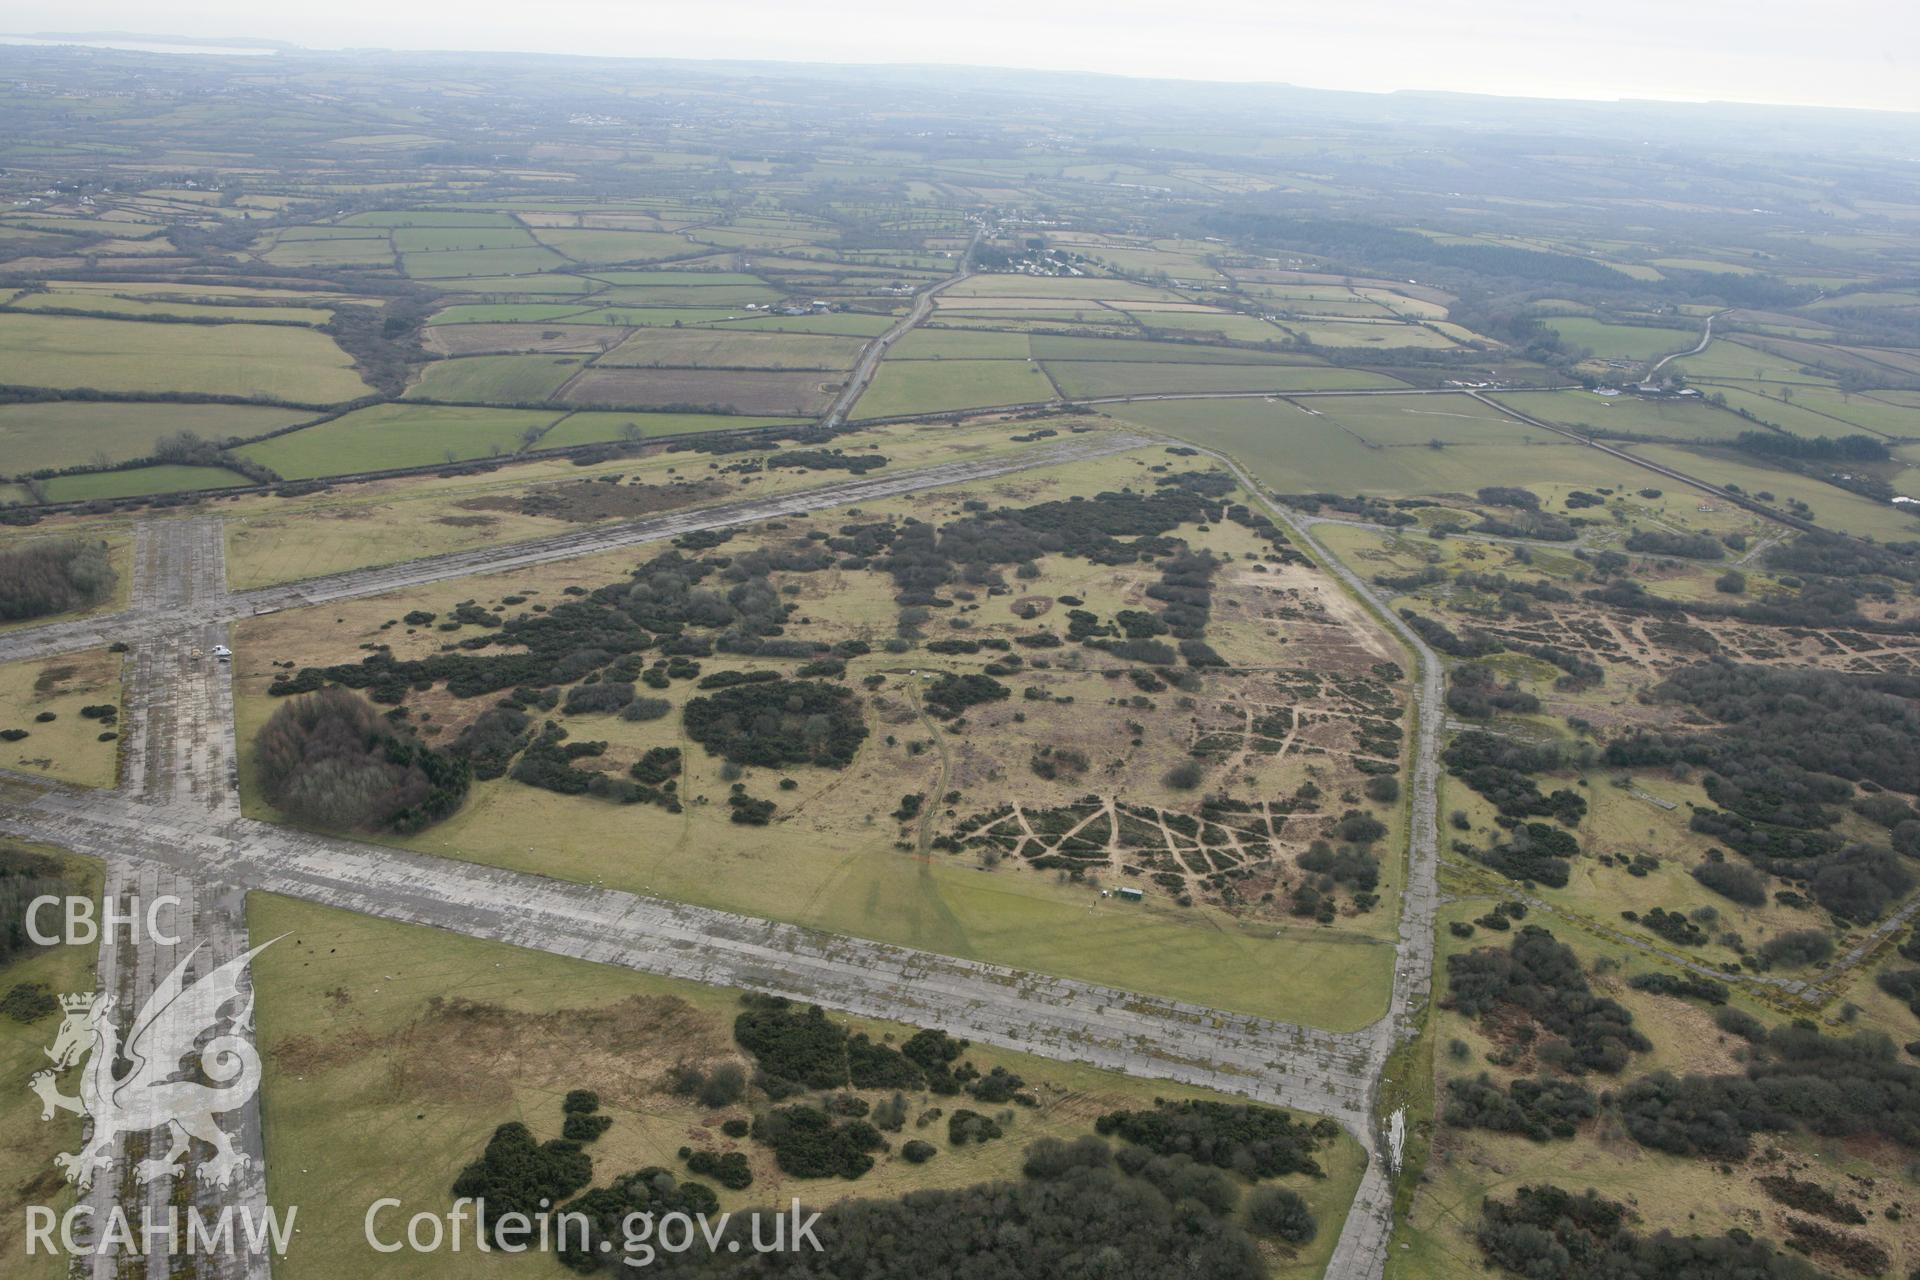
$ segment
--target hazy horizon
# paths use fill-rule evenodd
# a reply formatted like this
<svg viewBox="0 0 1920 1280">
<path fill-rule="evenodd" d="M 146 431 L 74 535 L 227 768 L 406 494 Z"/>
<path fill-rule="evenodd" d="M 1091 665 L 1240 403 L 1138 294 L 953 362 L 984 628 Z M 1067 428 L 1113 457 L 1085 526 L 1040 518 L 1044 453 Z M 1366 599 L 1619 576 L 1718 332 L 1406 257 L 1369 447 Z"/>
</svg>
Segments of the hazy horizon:
<svg viewBox="0 0 1920 1280">
<path fill-rule="evenodd" d="M 1605 11 L 1559 15 L 1549 27 L 1517 0 L 1483 0 L 1469 11 L 1439 11 L 1403 0 L 1355 0 L 1336 13 L 1282 14 L 1255 0 L 1218 0 L 1198 22 L 1138 0 L 1062 0 L 1039 14 L 1003 0 L 984 0 L 956 18 L 877 0 L 834 0 L 799 13 L 775 0 L 719 0 L 689 9 L 636 8 L 609 0 L 560 0 L 543 8 L 541 21 L 455 8 L 435 0 L 401 10 L 344 0 L 321 11 L 264 12 L 232 0 L 206 0 L 158 19 L 153 8 L 114 0 L 64 4 L 27 0 L 8 23 L 12 36 L 166 36 L 211 41 L 273 40 L 315 52 L 360 49 L 445 53 L 503 53 L 856 65 L 923 64 L 1371 92 L 1426 91 L 1579 101 L 1658 100 L 1920 112 L 1920 8 L 1890 0 L 1837 0 L 1810 22 L 1803 7 L 1765 0 L 1745 4 L 1709 3 L 1679 11 L 1651 0 L 1620 0 Z"/>
</svg>

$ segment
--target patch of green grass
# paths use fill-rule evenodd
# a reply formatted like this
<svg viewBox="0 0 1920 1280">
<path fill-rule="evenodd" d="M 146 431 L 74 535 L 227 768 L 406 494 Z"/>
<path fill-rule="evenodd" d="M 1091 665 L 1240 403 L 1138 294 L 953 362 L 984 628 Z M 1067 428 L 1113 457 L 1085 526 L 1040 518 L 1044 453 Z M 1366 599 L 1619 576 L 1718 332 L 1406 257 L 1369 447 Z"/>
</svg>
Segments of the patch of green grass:
<svg viewBox="0 0 1920 1280">
<path fill-rule="evenodd" d="M 561 416 L 556 411 L 467 408 L 429 405 L 385 404 L 359 410 L 310 428 L 244 447 L 238 452 L 291 480 L 375 470 L 430 466 L 441 462 L 510 454 L 520 447 L 528 430 L 543 430 Z"/>
<path fill-rule="evenodd" d="M 1599 435 L 1623 435 L 1688 440 L 1732 440 L 1742 432 L 1762 429 L 1759 425 L 1699 400 L 1649 400 L 1630 395 L 1603 398 L 1583 390 L 1499 393 L 1493 399 L 1529 416 Z"/>
<path fill-rule="evenodd" d="M 823 335 L 739 332 L 725 327 L 690 329 L 642 328 L 596 362 L 600 366 L 682 366 L 720 368 L 843 370 L 852 366 L 864 344 L 857 338 Z"/>
<path fill-rule="evenodd" d="M 1053 387 L 1035 363 L 1023 360 L 970 360 L 964 361 L 886 360 L 854 408 L 854 417 L 868 418 L 937 412 L 956 409 L 1049 401 L 1059 398 Z"/>
<path fill-rule="evenodd" d="M 21 1280 L 61 1280 L 69 1274 L 67 1255 L 42 1248 L 29 1255 L 24 1230 L 28 1205 L 47 1206 L 60 1215 L 77 1202 L 73 1186 L 63 1180 L 52 1159 L 58 1153 L 79 1151 L 82 1139 L 83 1118 L 60 1111 L 51 1122 L 41 1120 L 41 1101 L 27 1086 L 28 1078 L 49 1065 L 45 1050 L 52 1045 L 62 1019 L 57 1013 L 26 1023 L 0 1016 L 0 1075 L 14 1086 L 0 1091 L 0 1132 L 8 1136 L 0 1146 L 0 1269 Z M 94 991 L 97 946 L 65 944 L 23 954 L 0 967 L 0 995 L 18 984 L 42 984 L 54 995 Z M 9 847 L 61 860 L 75 892 L 98 901 L 103 883 L 99 864 L 53 849 L 9 842 Z M 62 1079 L 62 1092 L 74 1092 L 77 1071 Z"/>
<path fill-rule="evenodd" d="M 1589 348 L 1596 358 L 1646 362 L 1673 352 L 1687 350 L 1698 343 L 1698 330 L 1616 324 L 1586 317 L 1551 317 L 1544 322 L 1571 348 Z"/>
<path fill-rule="evenodd" d="M 458 402 L 513 403 L 537 404 L 547 402 L 558 388 L 582 368 L 582 357 L 576 356 L 527 355 L 472 356 L 429 362 L 422 369 L 417 381 L 407 389 L 406 398 Z"/>
<path fill-rule="evenodd" d="M 583 303 L 530 303 L 501 303 L 455 304 L 437 312 L 427 321 L 430 326 L 487 323 L 517 323 L 536 322 L 574 316 L 586 309 Z"/>
<path fill-rule="evenodd" d="M 401 267 L 405 274 L 416 279 L 439 280 L 462 277 L 523 276 L 569 265 L 567 259 L 545 247 L 532 246 L 519 248 L 441 251 L 402 254 Z"/>
<path fill-rule="evenodd" d="M 1764 467 L 1747 455 L 1702 446 L 1632 445 L 1630 451 L 1714 484 L 1736 484 L 1750 496 L 1765 492 L 1776 495 L 1775 505 L 1784 506 L 1788 497 L 1806 502 L 1820 526 L 1860 536 L 1896 541 L 1913 537 L 1920 528 L 1920 516 L 1871 500 L 1796 473 Z"/>
<path fill-rule="evenodd" d="M 48 499 L 54 502 L 76 502 L 134 497 L 185 491 L 237 487 L 253 483 L 240 474 L 221 467 L 162 464 L 125 470 L 52 477 L 42 483 Z"/>
<path fill-rule="evenodd" d="M 993 331 L 959 331 L 921 328 L 906 334 L 889 347 L 888 358 L 896 360 L 925 359 L 1027 359 L 1030 353 L 1028 336 L 1021 333 Z"/>
<path fill-rule="evenodd" d="M 0 313 L 0 382 L 26 386 L 95 389 L 119 392 L 184 392 L 281 398 L 308 404 L 348 400 L 368 392 L 345 353 L 326 335 L 292 326 L 171 324 L 78 317 Z"/>
<path fill-rule="evenodd" d="M 1258 400 L 1133 403 L 1113 412 L 1117 418 L 1230 453 L 1278 493 L 1324 492 L 1396 495 L 1470 493 L 1485 485 L 1507 484 L 1537 488 L 1619 486 L 1639 479 L 1637 469 L 1573 442 L 1422 447 L 1374 448 L 1324 415 L 1317 418 L 1295 403 Z"/>
<path fill-rule="evenodd" d="M 1308 365 L 1187 363 L 1161 364 L 1108 361 L 1077 363 L 1047 361 L 1046 368 L 1063 393 L 1071 398 L 1197 391 L 1289 391 L 1359 389 L 1403 385 L 1388 376 L 1361 370 Z"/>
<path fill-rule="evenodd" d="M 314 415 L 308 411 L 257 406 L 76 401 L 44 401 L 0 406 L 0 466 L 11 472 L 25 473 L 44 468 L 62 468 L 102 461 L 116 463 L 150 455 L 158 439 L 186 429 L 208 439 L 254 436 L 294 424 Z"/>
</svg>

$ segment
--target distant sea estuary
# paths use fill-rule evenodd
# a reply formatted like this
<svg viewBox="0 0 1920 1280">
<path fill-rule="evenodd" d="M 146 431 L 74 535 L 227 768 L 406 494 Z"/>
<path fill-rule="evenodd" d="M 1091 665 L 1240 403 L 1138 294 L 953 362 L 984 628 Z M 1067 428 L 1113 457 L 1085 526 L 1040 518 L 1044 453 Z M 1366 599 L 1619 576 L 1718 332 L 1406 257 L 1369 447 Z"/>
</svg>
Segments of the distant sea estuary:
<svg viewBox="0 0 1920 1280">
<path fill-rule="evenodd" d="M 0 45 L 39 46 L 43 47 L 70 46 L 148 53 L 226 56 L 270 56 L 277 52 L 275 48 L 170 43 L 129 39 L 40 37 L 34 36 L 0 35 Z"/>
</svg>

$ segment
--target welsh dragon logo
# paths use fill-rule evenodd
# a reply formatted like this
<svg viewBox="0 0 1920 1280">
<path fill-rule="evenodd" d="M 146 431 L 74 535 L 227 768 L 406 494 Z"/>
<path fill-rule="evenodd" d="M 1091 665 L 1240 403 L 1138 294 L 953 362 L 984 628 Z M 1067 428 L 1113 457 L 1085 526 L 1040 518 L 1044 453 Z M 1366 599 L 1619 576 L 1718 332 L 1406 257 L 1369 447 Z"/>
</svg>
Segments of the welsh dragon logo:
<svg viewBox="0 0 1920 1280">
<path fill-rule="evenodd" d="M 183 978 L 198 948 L 182 960 L 144 1003 L 122 1043 L 114 1016 L 116 997 L 104 992 L 61 997 L 65 1017 L 48 1055 L 55 1065 L 32 1076 L 29 1086 L 43 1101 L 42 1120 L 51 1120 L 59 1110 L 91 1118 L 92 1134 L 80 1151 L 54 1157 L 67 1180 L 88 1188 L 99 1170 L 111 1165 L 118 1136 L 168 1128 L 171 1148 L 162 1156 L 138 1162 L 135 1178 L 142 1184 L 176 1175 L 193 1138 L 212 1146 L 215 1155 L 198 1166 L 198 1179 L 224 1188 L 251 1163 L 214 1118 L 243 1106 L 259 1088 L 262 1063 L 245 1033 L 252 1028 L 252 996 L 241 992 L 241 981 L 251 961 L 272 939 L 187 985 Z M 90 1053 L 75 1097 L 59 1092 L 58 1078 Z M 181 1077 L 191 1072 L 181 1064 L 198 1047 L 199 1072 L 211 1084 Z M 241 1006 L 230 1014 L 221 1011 L 238 1000 Z"/>
</svg>

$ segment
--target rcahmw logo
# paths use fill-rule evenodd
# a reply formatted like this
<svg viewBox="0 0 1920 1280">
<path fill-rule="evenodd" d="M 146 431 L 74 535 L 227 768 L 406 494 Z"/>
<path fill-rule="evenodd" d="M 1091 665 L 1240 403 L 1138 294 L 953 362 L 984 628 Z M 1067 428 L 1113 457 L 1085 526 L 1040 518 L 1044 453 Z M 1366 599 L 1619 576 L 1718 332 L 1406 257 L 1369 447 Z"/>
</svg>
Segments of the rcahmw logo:
<svg viewBox="0 0 1920 1280">
<path fill-rule="evenodd" d="M 191 984 L 184 977 L 199 948 L 188 954 L 145 1001 L 122 1039 L 115 996 L 107 992 L 67 995 L 60 1000 L 65 1017 L 47 1054 L 54 1066 L 33 1075 L 28 1085 L 41 1099 L 43 1121 L 62 1111 L 87 1117 L 91 1128 L 80 1150 L 53 1158 L 69 1182 L 88 1189 L 102 1173 L 114 1180 L 124 1137 L 164 1130 L 169 1142 L 163 1155 L 140 1160 L 133 1170 L 136 1183 L 168 1182 L 176 1177 L 196 1140 L 210 1149 L 194 1171 L 200 1183 L 226 1189 L 245 1174 L 252 1162 L 215 1118 L 247 1105 L 260 1087 L 261 1063 L 251 1040 L 252 997 L 241 985 L 250 963 L 271 941 L 223 964 Z M 117 1206 L 98 1223 L 93 1208 L 82 1203 L 58 1217 L 44 1205 L 28 1208 L 28 1246 L 66 1251 L 147 1248 L 162 1240 L 177 1251 L 283 1250 L 296 1210 L 289 1208 L 284 1224 L 271 1209 L 256 1216 L 248 1206 L 226 1206 L 209 1219 L 195 1208 L 144 1215 L 138 1226 Z M 74 1095 L 62 1093 L 58 1079 L 85 1059 Z M 195 1055 L 201 1080 L 184 1078 L 181 1062 Z M 83 1240 L 89 1224 L 102 1234 L 90 1247 Z"/>
</svg>

